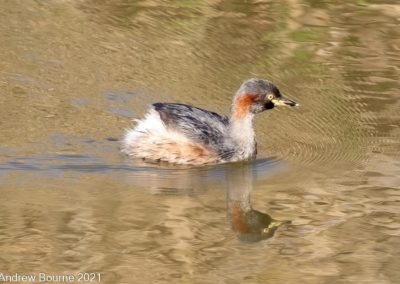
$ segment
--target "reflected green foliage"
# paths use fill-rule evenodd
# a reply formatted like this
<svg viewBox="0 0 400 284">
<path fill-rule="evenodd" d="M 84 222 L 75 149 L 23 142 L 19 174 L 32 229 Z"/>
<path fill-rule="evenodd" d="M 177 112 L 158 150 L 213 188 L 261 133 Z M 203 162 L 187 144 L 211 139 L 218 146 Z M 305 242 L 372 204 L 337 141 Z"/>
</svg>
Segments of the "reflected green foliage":
<svg viewBox="0 0 400 284">
<path fill-rule="evenodd" d="M 399 25 L 399 1 L 239 0 L 140 0 L 0 1 L 0 194 L 5 201 L 0 209 L 0 272 L 61 272 L 96 271 L 104 273 L 105 283 L 399 283 L 400 252 L 398 203 L 400 136 L 399 92 L 400 88 Z M 171 173 L 164 168 L 127 160 L 120 154 L 119 141 L 134 119 L 142 116 L 149 104 L 160 101 L 186 103 L 227 114 L 233 94 L 244 79 L 261 76 L 274 82 L 283 94 L 301 103 L 297 110 L 272 110 L 255 118 L 259 157 L 275 157 L 281 171 L 262 178 L 269 170 L 263 169 L 253 183 L 245 183 L 247 175 L 235 175 L 241 179 L 228 178 L 214 167 L 189 169 L 173 168 Z M 291 225 L 274 222 L 273 218 L 294 221 Z M 242 238 L 260 242 L 249 244 L 241 242 Z"/>
<path fill-rule="evenodd" d="M 369 4 L 368 3 L 366 0 L 357 0 L 355 1 L 357 5 L 361 6 L 365 6 Z"/>
<path fill-rule="evenodd" d="M 327 40 L 328 36 L 328 30 L 326 27 L 325 29 L 321 28 L 317 29 L 318 28 L 307 28 L 309 29 L 298 30 L 294 31 L 291 35 L 291 37 L 294 41 L 301 42 L 314 42 L 319 43 L 324 42 Z"/>
</svg>

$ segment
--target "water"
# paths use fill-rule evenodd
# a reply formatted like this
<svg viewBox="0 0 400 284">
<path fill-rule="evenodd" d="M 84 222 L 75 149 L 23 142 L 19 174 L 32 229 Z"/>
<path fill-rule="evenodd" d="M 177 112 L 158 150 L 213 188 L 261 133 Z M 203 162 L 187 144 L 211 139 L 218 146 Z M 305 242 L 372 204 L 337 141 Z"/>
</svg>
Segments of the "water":
<svg viewBox="0 0 400 284">
<path fill-rule="evenodd" d="M 99 272 L 103 283 L 290 283 L 298 282 L 311 283 L 399 283 L 400 279 L 398 256 L 400 252 L 400 119 L 399 108 L 400 48 L 399 33 L 400 7 L 396 1 L 235 1 L 2 1 L 0 6 L 0 188 L 2 205 L 0 209 L 0 271 L 4 274 L 31 274 L 76 275 L 80 272 Z M 257 116 L 255 124 L 259 149 L 258 159 L 251 163 L 200 167 L 179 167 L 145 164 L 129 160 L 119 153 L 119 141 L 132 119 L 143 115 L 148 105 L 156 101 L 189 103 L 221 113 L 228 112 L 232 95 L 243 80 L 255 76 L 271 79 L 286 96 L 300 102 L 301 108 L 272 110 Z"/>
</svg>

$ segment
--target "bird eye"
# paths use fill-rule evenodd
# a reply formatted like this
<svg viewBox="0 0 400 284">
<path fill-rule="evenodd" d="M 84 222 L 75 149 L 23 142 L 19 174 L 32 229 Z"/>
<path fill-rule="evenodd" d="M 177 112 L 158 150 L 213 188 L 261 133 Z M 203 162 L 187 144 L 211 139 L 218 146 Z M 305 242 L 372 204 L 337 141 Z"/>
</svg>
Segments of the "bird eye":
<svg viewBox="0 0 400 284">
<path fill-rule="evenodd" d="M 274 97 L 274 95 L 270 94 L 267 96 L 268 100 L 272 100 Z"/>
</svg>

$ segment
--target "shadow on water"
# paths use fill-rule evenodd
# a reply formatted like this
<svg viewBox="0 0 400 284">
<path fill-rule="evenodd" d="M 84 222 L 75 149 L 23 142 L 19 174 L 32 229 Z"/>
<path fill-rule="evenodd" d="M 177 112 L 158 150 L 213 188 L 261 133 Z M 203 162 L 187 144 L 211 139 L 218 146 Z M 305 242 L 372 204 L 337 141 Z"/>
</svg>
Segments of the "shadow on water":
<svg viewBox="0 0 400 284">
<path fill-rule="evenodd" d="M 282 225 L 291 223 L 289 221 L 279 221 L 272 218 L 269 214 L 261 212 L 252 208 L 250 193 L 253 189 L 253 180 L 255 172 L 254 168 L 257 164 L 245 162 L 229 165 L 227 168 L 227 206 L 228 218 L 231 224 L 231 228 L 236 234 L 239 240 L 246 242 L 255 242 L 270 238 L 274 235 L 275 231 Z"/>
<path fill-rule="evenodd" d="M 175 191 L 177 193 L 187 189 L 206 189 L 211 188 L 213 184 L 218 184 L 225 183 L 230 177 L 229 173 L 233 165 L 239 167 L 242 163 L 225 164 L 202 166 L 185 166 L 162 164 L 152 164 L 135 161 L 134 163 L 130 163 L 131 167 L 131 171 L 127 177 L 129 184 L 140 187 L 146 186 L 154 189 Z M 252 175 L 258 180 L 263 180 L 267 179 L 273 174 L 285 169 L 284 162 L 271 158 L 269 159 L 260 159 L 250 162 Z"/>
</svg>

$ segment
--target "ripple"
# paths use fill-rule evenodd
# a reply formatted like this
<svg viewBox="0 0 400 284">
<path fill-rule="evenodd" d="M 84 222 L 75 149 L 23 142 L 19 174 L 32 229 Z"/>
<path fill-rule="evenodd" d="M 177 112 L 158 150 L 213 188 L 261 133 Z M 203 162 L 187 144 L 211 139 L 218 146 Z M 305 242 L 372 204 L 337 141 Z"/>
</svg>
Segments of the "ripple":
<svg viewBox="0 0 400 284">
<path fill-rule="evenodd" d="M 238 163 L 239 167 L 242 162 L 234 163 L 196 167 L 169 165 L 141 165 L 135 164 L 128 176 L 129 183 L 139 186 L 143 186 L 143 184 L 153 188 L 176 189 L 187 189 L 199 187 L 207 188 L 218 183 L 225 182 L 228 169 Z M 272 175 L 284 168 L 280 161 L 271 159 L 259 159 L 250 162 L 253 174 L 257 180 L 263 180 L 267 179 Z"/>
<path fill-rule="evenodd" d="M 110 163 L 105 159 L 98 156 L 75 154 L 60 154 L 54 155 L 47 154 L 28 157 L 15 157 L 7 159 L 0 164 L 0 170 L 4 175 L 8 172 L 29 172 L 40 173 L 45 176 L 56 176 L 62 173 L 68 172 L 86 174 L 103 174 L 114 173 L 112 174 L 124 173 L 124 177 L 129 184 L 142 187 L 147 187 L 168 190 L 197 188 L 201 187 L 206 188 L 216 183 L 224 182 L 226 178 L 226 173 L 230 166 L 237 164 L 239 165 L 243 162 L 225 164 L 202 166 L 187 166 L 163 164 L 151 164 L 136 160 L 126 160 L 125 163 Z M 253 174 L 258 180 L 265 180 L 275 173 L 284 169 L 284 164 L 280 161 L 271 157 L 270 159 L 259 159 L 245 163 L 250 163 Z"/>
<path fill-rule="evenodd" d="M 283 160 L 293 160 L 305 165 L 321 167 L 337 167 L 341 165 L 352 167 L 357 166 L 365 160 L 371 130 L 365 125 L 365 121 L 372 123 L 377 119 L 370 115 L 366 115 L 366 106 L 360 102 L 359 95 L 350 94 L 332 83 L 332 86 L 316 89 L 311 86 L 300 86 L 303 93 L 310 94 L 299 99 L 300 107 L 294 111 L 287 112 L 279 111 L 278 121 L 284 120 L 284 127 L 275 128 L 267 139 L 269 144 L 276 145 L 274 151 Z"/>
</svg>

